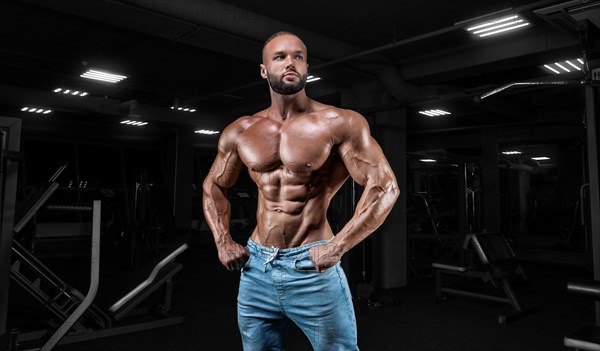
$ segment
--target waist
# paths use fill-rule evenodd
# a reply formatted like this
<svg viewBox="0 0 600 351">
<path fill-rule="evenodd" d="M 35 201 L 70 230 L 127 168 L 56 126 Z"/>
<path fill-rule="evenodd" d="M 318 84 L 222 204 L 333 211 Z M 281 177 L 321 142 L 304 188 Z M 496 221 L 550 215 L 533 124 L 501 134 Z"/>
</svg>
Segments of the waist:
<svg viewBox="0 0 600 351">
<path fill-rule="evenodd" d="M 277 257 L 284 258 L 293 258 L 297 256 L 301 256 L 305 254 L 313 247 L 321 245 L 328 243 L 332 239 L 313 242 L 303 245 L 295 247 L 289 248 L 284 248 L 268 247 L 260 245 L 249 239 L 247 243 L 247 247 L 248 251 L 251 255 L 255 255 L 260 256 L 269 257 L 275 254 Z"/>
</svg>

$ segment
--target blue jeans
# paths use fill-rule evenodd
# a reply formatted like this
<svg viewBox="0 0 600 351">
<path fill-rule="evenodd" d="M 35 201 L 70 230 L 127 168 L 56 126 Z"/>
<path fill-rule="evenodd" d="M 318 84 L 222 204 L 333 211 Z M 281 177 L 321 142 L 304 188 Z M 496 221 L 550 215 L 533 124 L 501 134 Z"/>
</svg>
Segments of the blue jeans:
<svg viewBox="0 0 600 351">
<path fill-rule="evenodd" d="M 285 350 L 285 340 L 291 322 L 295 323 L 306 335 L 315 351 L 358 351 L 355 314 L 346 277 L 339 263 L 324 273 L 317 272 L 309 255 L 309 248 L 327 243 L 327 240 L 289 249 L 268 248 L 261 246 L 249 240 L 247 247 L 251 256 L 242 270 L 238 296 L 238 323 L 245 351 Z"/>
</svg>

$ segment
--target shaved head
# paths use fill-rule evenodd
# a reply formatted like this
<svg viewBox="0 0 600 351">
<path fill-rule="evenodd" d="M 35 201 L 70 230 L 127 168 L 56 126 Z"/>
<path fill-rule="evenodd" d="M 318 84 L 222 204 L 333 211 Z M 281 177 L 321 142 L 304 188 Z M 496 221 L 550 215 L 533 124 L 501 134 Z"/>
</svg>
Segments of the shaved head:
<svg viewBox="0 0 600 351">
<path fill-rule="evenodd" d="M 304 47 L 306 53 L 307 51 L 306 46 L 302 40 L 295 34 L 291 32 L 285 31 L 280 31 L 273 34 L 266 39 L 263 46 L 262 51 L 262 58 L 264 63 L 264 58 L 265 50 L 266 46 L 274 39 L 280 36 L 286 35 L 293 36 L 297 38 L 301 41 Z"/>
</svg>

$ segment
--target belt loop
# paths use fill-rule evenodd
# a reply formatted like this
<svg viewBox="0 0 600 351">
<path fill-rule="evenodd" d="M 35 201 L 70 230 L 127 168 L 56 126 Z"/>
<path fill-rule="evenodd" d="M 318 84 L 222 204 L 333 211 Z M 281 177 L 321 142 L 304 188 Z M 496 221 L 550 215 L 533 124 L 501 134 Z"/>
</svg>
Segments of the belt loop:
<svg viewBox="0 0 600 351">
<path fill-rule="evenodd" d="M 271 248 L 275 250 L 272 254 L 271 252 L 270 256 L 267 259 L 264 264 L 264 272 L 268 271 L 267 270 L 267 265 L 273 261 L 276 257 L 278 253 L 279 249 L 280 248 L 273 247 Z"/>
</svg>

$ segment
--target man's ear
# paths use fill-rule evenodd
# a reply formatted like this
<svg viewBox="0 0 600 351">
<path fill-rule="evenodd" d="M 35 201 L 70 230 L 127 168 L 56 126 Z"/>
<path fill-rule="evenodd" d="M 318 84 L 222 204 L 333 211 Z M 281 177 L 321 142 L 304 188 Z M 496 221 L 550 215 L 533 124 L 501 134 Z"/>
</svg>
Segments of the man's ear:
<svg viewBox="0 0 600 351">
<path fill-rule="evenodd" d="M 263 79 L 267 79 L 267 73 L 266 66 L 264 64 L 260 64 L 260 74 Z"/>
</svg>

